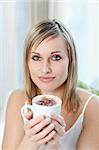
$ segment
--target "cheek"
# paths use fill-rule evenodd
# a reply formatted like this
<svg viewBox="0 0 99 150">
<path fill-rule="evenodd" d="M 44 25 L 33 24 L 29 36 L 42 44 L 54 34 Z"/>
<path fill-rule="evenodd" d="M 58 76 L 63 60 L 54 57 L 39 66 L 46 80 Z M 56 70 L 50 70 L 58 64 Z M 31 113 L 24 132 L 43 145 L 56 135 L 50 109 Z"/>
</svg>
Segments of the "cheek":
<svg viewBox="0 0 99 150">
<path fill-rule="evenodd" d="M 36 66 L 31 62 L 33 61 L 29 61 L 28 64 L 30 75 L 36 72 L 37 68 L 38 67 L 34 67 Z"/>
<path fill-rule="evenodd" d="M 58 73 L 62 76 L 67 76 L 68 74 L 68 63 L 63 63 L 59 65 L 57 65 L 57 67 Z"/>
</svg>

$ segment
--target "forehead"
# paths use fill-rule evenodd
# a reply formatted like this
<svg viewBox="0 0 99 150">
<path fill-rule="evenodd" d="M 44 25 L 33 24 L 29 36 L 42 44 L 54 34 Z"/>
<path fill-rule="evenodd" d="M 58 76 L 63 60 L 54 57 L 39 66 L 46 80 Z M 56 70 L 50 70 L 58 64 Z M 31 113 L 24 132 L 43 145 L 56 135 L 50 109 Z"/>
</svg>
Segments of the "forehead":
<svg viewBox="0 0 99 150">
<path fill-rule="evenodd" d="M 33 46 L 31 50 L 31 52 L 36 51 L 34 52 L 38 52 L 42 51 L 40 52 L 47 50 L 47 51 L 51 51 L 58 50 L 66 53 L 67 51 L 66 41 L 62 35 L 60 35 L 53 37 L 51 36 L 45 39 L 40 43 L 39 42 L 39 45 L 37 41 Z"/>
</svg>

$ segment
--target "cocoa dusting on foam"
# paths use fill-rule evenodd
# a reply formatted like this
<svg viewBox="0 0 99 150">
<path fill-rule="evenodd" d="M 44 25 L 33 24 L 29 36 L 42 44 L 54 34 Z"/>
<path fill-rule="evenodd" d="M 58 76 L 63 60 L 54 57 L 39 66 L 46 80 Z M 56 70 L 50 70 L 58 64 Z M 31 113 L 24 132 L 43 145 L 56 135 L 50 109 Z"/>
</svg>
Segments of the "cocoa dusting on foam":
<svg viewBox="0 0 99 150">
<path fill-rule="evenodd" d="M 37 102 L 35 102 L 39 105 L 48 106 L 52 106 L 56 104 L 55 100 L 46 98 L 45 96 L 44 98 L 43 98 Z"/>
</svg>

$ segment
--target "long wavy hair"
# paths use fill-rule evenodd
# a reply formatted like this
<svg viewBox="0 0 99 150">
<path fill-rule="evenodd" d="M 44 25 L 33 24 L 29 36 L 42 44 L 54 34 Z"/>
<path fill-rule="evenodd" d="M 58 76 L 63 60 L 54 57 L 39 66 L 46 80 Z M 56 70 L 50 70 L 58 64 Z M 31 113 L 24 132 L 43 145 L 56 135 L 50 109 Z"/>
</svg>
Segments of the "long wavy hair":
<svg viewBox="0 0 99 150">
<path fill-rule="evenodd" d="M 54 20 L 46 20 L 39 23 L 30 31 L 26 37 L 25 41 L 24 52 L 24 67 L 25 87 L 25 91 L 27 98 L 31 101 L 33 97 L 37 95 L 38 93 L 38 88 L 34 83 L 31 78 L 29 71 L 28 62 L 29 52 L 30 54 L 31 49 L 36 42 L 38 46 L 44 39 L 45 39 L 51 36 L 55 37 L 59 35 L 61 35 L 63 36 L 65 40 L 67 53 L 69 61 L 68 72 L 68 76 L 64 84 L 64 93 L 62 98 L 63 100 L 63 106 L 69 111 L 77 112 L 78 109 L 80 104 L 80 100 L 79 96 L 78 96 L 76 91 L 77 77 L 77 59 L 76 50 L 75 46 L 74 41 L 70 33 L 62 23 L 57 20 L 53 19 Z"/>
</svg>

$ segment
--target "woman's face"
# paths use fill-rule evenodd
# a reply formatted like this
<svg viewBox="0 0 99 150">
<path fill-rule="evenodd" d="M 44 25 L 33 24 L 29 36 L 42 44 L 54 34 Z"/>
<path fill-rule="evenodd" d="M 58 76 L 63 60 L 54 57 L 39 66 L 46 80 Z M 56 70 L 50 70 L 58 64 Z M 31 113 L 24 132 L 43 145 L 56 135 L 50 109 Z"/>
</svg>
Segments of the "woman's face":
<svg viewBox="0 0 99 150">
<path fill-rule="evenodd" d="M 32 47 L 29 57 L 28 65 L 30 73 L 31 78 L 32 80 L 42 92 L 42 93 L 49 92 L 53 92 L 60 88 L 63 84 L 67 78 L 68 74 L 68 62 L 69 62 L 66 50 L 66 44 L 64 39 L 62 36 L 58 36 L 53 38 L 50 37 L 44 40 L 35 48 L 35 46 Z"/>
</svg>

